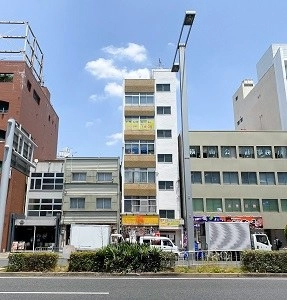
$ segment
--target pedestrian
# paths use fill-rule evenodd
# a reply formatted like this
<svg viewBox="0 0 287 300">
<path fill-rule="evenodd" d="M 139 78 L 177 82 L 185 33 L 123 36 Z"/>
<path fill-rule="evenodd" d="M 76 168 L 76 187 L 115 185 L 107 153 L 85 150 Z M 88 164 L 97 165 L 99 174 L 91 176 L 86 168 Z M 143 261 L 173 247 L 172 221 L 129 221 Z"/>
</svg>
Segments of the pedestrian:
<svg viewBox="0 0 287 300">
<path fill-rule="evenodd" d="M 275 250 L 279 250 L 282 246 L 282 242 L 279 238 L 275 237 L 274 242 L 274 248 Z"/>
</svg>

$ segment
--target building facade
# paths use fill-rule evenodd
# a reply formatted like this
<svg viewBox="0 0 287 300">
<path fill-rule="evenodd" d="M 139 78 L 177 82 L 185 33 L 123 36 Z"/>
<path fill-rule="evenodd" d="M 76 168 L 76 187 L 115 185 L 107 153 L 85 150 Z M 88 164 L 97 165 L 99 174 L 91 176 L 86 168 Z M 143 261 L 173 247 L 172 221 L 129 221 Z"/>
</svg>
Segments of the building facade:
<svg viewBox="0 0 287 300">
<path fill-rule="evenodd" d="M 3 39 L 23 41 L 23 46 L 28 44 L 31 48 L 26 48 L 19 52 L 21 55 L 21 59 L 11 60 L 9 51 L 0 48 L 0 112 L 1 116 L 0 121 L 0 166 L 3 159 L 3 152 L 8 119 L 15 119 L 18 124 L 20 124 L 27 133 L 31 134 L 33 140 L 37 146 L 34 153 L 34 158 L 41 160 L 56 158 L 59 119 L 51 103 L 49 90 L 44 85 L 42 78 L 43 70 L 42 60 L 38 62 L 42 57 L 42 53 L 37 42 L 36 38 L 32 35 L 34 42 L 27 43 L 31 30 L 27 23 L 19 22 L 14 26 L 23 26 L 29 34 L 24 36 L 8 36 L 3 33 Z M 7 198 L 2 243 L 2 248 L 6 250 L 8 239 L 8 235 L 11 213 L 24 214 L 26 190 L 26 176 L 13 168 L 12 170 L 9 185 L 9 189 Z M 5 25 L 12 25 L 9 21 L 8 24 L 1 23 L 0 29 Z M 37 58 L 34 57 L 37 52 Z M 35 65 L 39 62 L 39 66 Z"/>
<path fill-rule="evenodd" d="M 287 224 L 287 134 L 283 131 L 189 131 L 191 177 L 192 185 L 192 197 L 195 223 L 210 219 L 250 221 L 256 229 L 264 229 L 272 241 L 276 236 L 285 241 L 283 230 Z M 196 231 L 196 238 L 200 239 L 200 231 Z"/>
<path fill-rule="evenodd" d="M 251 80 L 244 80 L 233 96 L 234 120 L 235 130 L 287 130 L 287 49 L 287 45 L 272 44 L 257 64 L 257 69 L 258 81 L 256 84 Z"/>
<path fill-rule="evenodd" d="M 120 161 L 118 157 L 111 157 L 107 158 L 101 157 L 67 157 L 65 160 L 64 175 L 64 187 L 61 226 L 62 226 L 61 246 L 70 245 L 70 229 L 72 224 L 110 225 L 112 230 L 119 230 L 120 196 Z"/>
<path fill-rule="evenodd" d="M 126 79 L 124 83 L 123 124 L 123 149 L 122 172 L 122 192 L 121 225 L 124 237 L 136 241 L 141 235 L 158 233 L 162 236 L 167 236 L 179 245 L 182 238 L 182 228 L 183 223 L 181 215 L 179 179 L 179 167 L 177 135 L 178 137 L 177 124 L 176 83 L 175 74 L 165 69 L 152 70 L 151 79 Z"/>
</svg>

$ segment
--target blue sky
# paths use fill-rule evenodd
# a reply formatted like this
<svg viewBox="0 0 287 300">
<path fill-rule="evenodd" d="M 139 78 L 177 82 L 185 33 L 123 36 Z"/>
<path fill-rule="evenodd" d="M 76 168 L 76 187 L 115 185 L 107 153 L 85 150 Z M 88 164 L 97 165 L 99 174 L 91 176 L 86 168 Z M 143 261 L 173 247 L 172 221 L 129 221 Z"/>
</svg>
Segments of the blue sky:
<svg viewBox="0 0 287 300">
<path fill-rule="evenodd" d="M 232 97 L 243 79 L 253 79 L 257 82 L 256 63 L 272 43 L 287 43 L 286 17 L 287 7 L 287 0 L 243 0 L 239 1 L 223 0 L 214 1 L 160 0 L 85 0 L 81 1 L 67 0 L 11 0 L 1 4 L 1 21 L 28 21 L 37 39 L 44 54 L 44 80 L 51 93 L 51 101 L 60 119 L 58 150 L 68 147 L 74 156 L 121 156 L 122 108 L 122 78 L 145 78 L 150 70 L 159 66 L 159 59 L 163 68 L 170 68 L 172 63 L 185 11 L 194 9 L 197 13 L 186 50 L 188 98 L 189 102 L 189 126 L 191 130 L 230 130 L 234 129 L 233 120 Z"/>
</svg>

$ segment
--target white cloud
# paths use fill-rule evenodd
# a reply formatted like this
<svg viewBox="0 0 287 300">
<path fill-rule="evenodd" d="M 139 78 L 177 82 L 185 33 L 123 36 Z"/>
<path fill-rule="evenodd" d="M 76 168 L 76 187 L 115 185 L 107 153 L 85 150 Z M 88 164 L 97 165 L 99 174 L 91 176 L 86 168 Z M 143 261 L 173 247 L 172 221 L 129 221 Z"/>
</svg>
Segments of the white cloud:
<svg viewBox="0 0 287 300">
<path fill-rule="evenodd" d="M 169 47 L 175 47 L 176 45 L 174 43 L 170 42 L 168 44 Z"/>
<path fill-rule="evenodd" d="M 100 102 L 106 99 L 106 96 L 102 95 L 92 94 L 93 95 L 89 96 L 89 100 L 92 102 Z"/>
<path fill-rule="evenodd" d="M 114 58 L 127 58 L 135 62 L 144 62 L 147 58 L 147 52 L 144 46 L 133 43 L 128 43 L 128 47 L 125 48 L 121 47 L 118 48 L 113 46 L 112 45 L 107 47 L 103 48 L 104 51 L 116 57 Z"/>
<path fill-rule="evenodd" d="M 125 72 L 124 74 L 124 78 L 127 79 L 150 79 L 150 73 L 149 69 L 145 68 L 143 69 L 132 70 L 128 72 Z"/>
<path fill-rule="evenodd" d="M 106 143 L 107 146 L 111 146 L 116 144 L 120 141 L 122 140 L 122 133 L 117 133 L 113 134 L 109 136 L 107 136 L 108 141 Z"/>
<path fill-rule="evenodd" d="M 118 84 L 114 82 L 112 82 L 108 83 L 105 87 L 105 89 L 104 89 L 106 94 L 113 97 L 122 97 L 123 95 L 123 86 Z"/>
<path fill-rule="evenodd" d="M 92 127 L 94 124 L 95 123 L 91 121 L 87 121 L 85 125 L 87 128 L 90 127 Z"/>
</svg>

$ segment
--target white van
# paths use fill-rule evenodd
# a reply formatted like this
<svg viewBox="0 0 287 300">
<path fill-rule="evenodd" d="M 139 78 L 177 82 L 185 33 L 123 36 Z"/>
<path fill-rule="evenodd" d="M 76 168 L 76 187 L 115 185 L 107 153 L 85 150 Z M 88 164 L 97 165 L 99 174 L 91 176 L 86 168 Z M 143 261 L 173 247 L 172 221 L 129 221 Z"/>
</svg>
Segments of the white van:
<svg viewBox="0 0 287 300">
<path fill-rule="evenodd" d="M 152 246 L 150 247 L 155 247 L 161 249 L 162 251 L 171 252 L 175 253 L 178 258 L 180 253 L 177 246 L 173 244 L 173 243 L 170 239 L 166 237 L 150 236 L 141 236 L 139 242 L 139 244 L 144 244 Z"/>
</svg>

